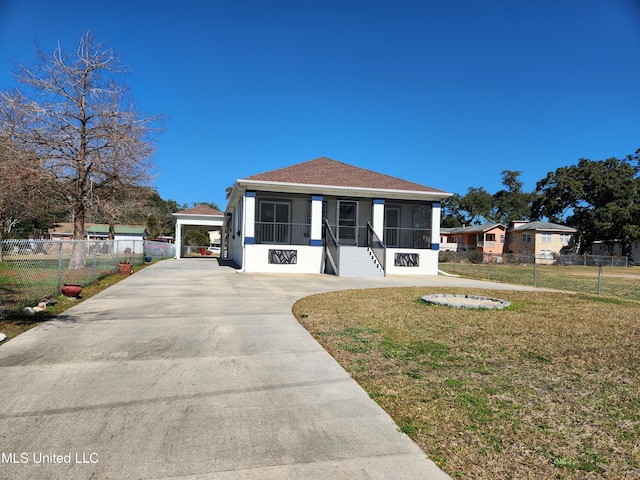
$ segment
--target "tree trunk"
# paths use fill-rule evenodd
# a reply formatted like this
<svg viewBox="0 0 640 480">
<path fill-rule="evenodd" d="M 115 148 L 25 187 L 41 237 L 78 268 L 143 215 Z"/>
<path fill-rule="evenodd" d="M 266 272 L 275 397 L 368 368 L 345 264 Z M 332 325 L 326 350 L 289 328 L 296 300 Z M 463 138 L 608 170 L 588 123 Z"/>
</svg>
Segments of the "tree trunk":
<svg viewBox="0 0 640 480">
<path fill-rule="evenodd" d="M 84 228 L 85 222 L 85 213 L 84 206 L 82 205 L 76 207 L 75 211 L 73 235 L 74 242 L 73 244 L 72 253 L 69 265 L 69 270 L 83 269 L 86 265 L 86 257 L 85 253 L 86 249 Z"/>
</svg>

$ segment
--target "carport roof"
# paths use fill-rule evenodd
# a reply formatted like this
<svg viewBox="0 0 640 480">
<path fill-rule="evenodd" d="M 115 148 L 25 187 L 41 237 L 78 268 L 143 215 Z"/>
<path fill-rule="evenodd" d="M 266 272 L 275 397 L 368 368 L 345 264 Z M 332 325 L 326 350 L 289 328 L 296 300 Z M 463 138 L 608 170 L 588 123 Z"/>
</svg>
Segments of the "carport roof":
<svg viewBox="0 0 640 480">
<path fill-rule="evenodd" d="M 203 216 L 201 215 L 218 216 L 223 216 L 225 215 L 221 212 L 208 206 L 209 205 L 200 204 L 188 209 L 184 210 L 174 213 L 174 215 L 196 215 Z"/>
</svg>

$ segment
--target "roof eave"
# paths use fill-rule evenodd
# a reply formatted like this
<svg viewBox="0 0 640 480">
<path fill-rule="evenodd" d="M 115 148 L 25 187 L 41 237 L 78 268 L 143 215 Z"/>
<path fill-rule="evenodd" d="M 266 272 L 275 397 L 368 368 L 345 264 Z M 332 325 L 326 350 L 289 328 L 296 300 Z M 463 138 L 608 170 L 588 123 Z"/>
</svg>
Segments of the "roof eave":
<svg viewBox="0 0 640 480">
<path fill-rule="evenodd" d="M 240 179 L 235 183 L 242 190 L 254 188 L 264 191 L 287 193 L 298 193 L 334 195 L 345 195 L 371 197 L 371 198 L 380 197 L 395 199 L 410 199 L 423 198 L 426 200 L 440 200 L 452 196 L 452 193 L 438 191 L 432 192 L 413 190 L 403 190 L 357 187 L 335 186 L 330 185 L 308 184 Z M 236 185 L 230 198 L 230 205 L 234 193 L 236 193 Z"/>
</svg>

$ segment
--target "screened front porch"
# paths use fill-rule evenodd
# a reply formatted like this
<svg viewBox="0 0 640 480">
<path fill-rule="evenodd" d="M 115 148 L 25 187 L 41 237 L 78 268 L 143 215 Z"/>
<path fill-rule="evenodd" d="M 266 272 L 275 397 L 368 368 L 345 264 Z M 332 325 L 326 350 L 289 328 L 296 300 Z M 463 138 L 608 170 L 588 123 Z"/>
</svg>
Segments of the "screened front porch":
<svg viewBox="0 0 640 480">
<path fill-rule="evenodd" d="M 309 196 L 295 195 L 288 198 L 272 197 L 268 194 L 258 195 L 256 201 L 255 244 L 290 245 L 311 245 L 311 200 Z M 383 221 L 383 242 L 385 246 L 393 248 L 432 249 L 431 204 L 418 204 L 410 202 L 396 202 L 384 208 Z M 351 199 L 332 197 L 324 197 L 322 201 L 322 209 L 323 241 L 327 237 L 326 227 L 330 228 L 339 245 L 366 247 L 368 243 L 368 224 L 374 224 L 372 199 Z"/>
</svg>

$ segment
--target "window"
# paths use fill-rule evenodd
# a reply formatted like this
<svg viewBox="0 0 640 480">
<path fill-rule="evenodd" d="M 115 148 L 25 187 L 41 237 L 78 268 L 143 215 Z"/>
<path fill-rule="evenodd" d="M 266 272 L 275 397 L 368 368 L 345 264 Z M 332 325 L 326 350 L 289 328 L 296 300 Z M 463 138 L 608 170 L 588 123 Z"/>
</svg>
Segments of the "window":
<svg viewBox="0 0 640 480">
<path fill-rule="evenodd" d="M 550 243 L 552 240 L 552 234 L 550 233 L 542 233 L 541 236 L 541 241 L 545 243 Z"/>
<path fill-rule="evenodd" d="M 531 241 L 531 235 L 529 234 L 522 234 L 522 242 L 525 243 L 530 243 Z"/>
<path fill-rule="evenodd" d="M 553 259 L 551 250 L 541 250 L 540 253 L 541 258 L 544 259 Z"/>
<path fill-rule="evenodd" d="M 571 236 L 570 234 L 562 233 L 560 234 L 559 235 L 559 242 L 565 244 L 569 243 L 571 238 Z"/>
<path fill-rule="evenodd" d="M 489 242 L 495 242 L 495 234 L 486 234 L 486 241 Z"/>
<path fill-rule="evenodd" d="M 504 244 L 505 242 L 505 236 L 506 235 L 502 234 L 500 236 L 500 244 Z"/>
</svg>

